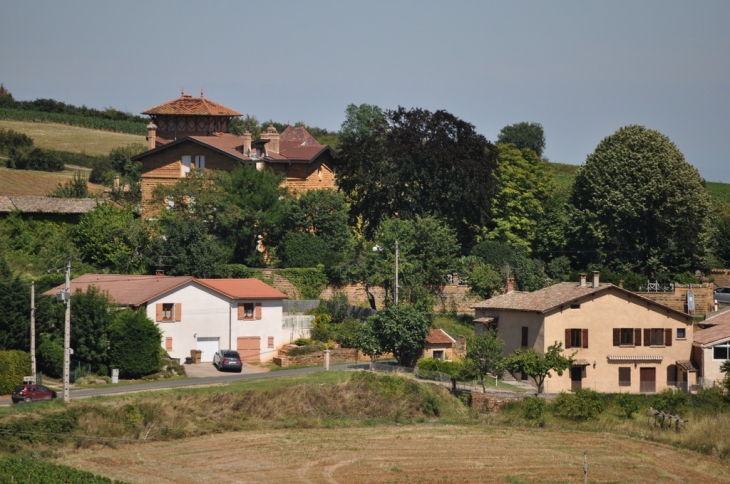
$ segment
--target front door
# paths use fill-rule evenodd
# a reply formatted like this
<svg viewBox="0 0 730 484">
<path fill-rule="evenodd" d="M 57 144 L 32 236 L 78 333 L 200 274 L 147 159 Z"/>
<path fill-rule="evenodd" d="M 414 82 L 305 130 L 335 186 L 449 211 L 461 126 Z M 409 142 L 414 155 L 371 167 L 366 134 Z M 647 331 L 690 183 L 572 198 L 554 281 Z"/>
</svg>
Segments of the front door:
<svg viewBox="0 0 730 484">
<path fill-rule="evenodd" d="M 640 391 L 643 393 L 654 393 L 656 390 L 656 368 L 640 368 Z"/>
<path fill-rule="evenodd" d="M 583 367 L 577 366 L 571 368 L 571 389 L 582 388 Z"/>
</svg>

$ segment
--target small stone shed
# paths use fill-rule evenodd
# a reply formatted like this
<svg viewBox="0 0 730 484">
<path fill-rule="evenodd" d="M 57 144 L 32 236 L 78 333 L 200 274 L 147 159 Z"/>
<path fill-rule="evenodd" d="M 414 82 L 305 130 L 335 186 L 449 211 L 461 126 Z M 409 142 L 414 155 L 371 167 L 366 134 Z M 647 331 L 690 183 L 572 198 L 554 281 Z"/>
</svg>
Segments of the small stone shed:
<svg viewBox="0 0 730 484">
<path fill-rule="evenodd" d="M 431 358 L 443 360 L 449 360 L 453 359 L 454 355 L 453 353 L 456 340 L 441 329 L 432 329 L 427 337 L 426 336 L 423 357 L 426 358 Z"/>
</svg>

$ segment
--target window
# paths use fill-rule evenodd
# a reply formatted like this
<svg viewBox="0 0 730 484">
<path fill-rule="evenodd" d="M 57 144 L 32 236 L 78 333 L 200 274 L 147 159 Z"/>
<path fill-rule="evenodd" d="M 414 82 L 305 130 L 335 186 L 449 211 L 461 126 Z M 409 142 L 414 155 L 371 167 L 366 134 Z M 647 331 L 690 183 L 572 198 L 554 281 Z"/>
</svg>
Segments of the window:
<svg viewBox="0 0 730 484">
<path fill-rule="evenodd" d="M 676 338 L 679 339 L 686 339 L 686 329 L 684 328 L 678 328 L 676 332 Z"/>
<path fill-rule="evenodd" d="M 642 340 L 642 330 L 638 328 L 613 328 L 613 346 L 641 346 Z"/>
<path fill-rule="evenodd" d="M 621 328 L 620 333 L 620 345 L 633 346 L 634 344 L 634 330 L 631 328 Z"/>
<path fill-rule="evenodd" d="M 588 348 L 588 329 L 565 329 L 565 348 Z"/>
<path fill-rule="evenodd" d="M 185 176 L 190 172 L 191 166 L 191 156 L 189 155 L 183 155 L 181 159 L 181 176 Z"/>
<path fill-rule="evenodd" d="M 528 327 L 522 327 L 521 330 L 521 346 L 523 347 L 527 347 L 528 345 Z"/>
<path fill-rule="evenodd" d="M 245 302 L 247 303 L 238 303 L 238 320 L 250 320 L 257 319 L 257 320 L 262 318 L 262 307 L 261 303 Z"/>
<path fill-rule="evenodd" d="M 619 386 L 631 386 L 631 367 L 619 367 Z"/>
<path fill-rule="evenodd" d="M 570 309 L 580 309 L 580 304 L 571 304 L 570 307 Z"/>
<path fill-rule="evenodd" d="M 725 343 L 713 346 L 713 360 L 726 360 L 730 359 L 730 342 Z"/>
<path fill-rule="evenodd" d="M 205 169 L 205 156 L 201 155 L 196 155 L 195 158 L 195 167 L 198 169 Z"/>
<path fill-rule="evenodd" d="M 165 321 L 173 321 L 173 318 L 174 304 L 170 303 L 163 303 L 162 306 L 162 320 Z"/>
<path fill-rule="evenodd" d="M 444 352 L 441 350 L 437 350 L 439 351 L 433 351 L 433 357 L 434 359 L 443 360 L 444 356 Z"/>
<path fill-rule="evenodd" d="M 650 341 L 652 346 L 662 346 L 664 342 L 663 335 L 663 330 L 661 329 L 651 329 L 651 337 Z"/>
</svg>

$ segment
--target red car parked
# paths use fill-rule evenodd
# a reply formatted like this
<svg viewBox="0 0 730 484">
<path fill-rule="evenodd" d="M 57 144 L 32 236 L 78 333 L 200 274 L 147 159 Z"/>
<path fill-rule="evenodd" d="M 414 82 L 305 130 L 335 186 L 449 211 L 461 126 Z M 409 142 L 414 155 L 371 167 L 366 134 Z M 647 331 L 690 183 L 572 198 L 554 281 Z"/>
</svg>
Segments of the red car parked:
<svg viewBox="0 0 730 484">
<path fill-rule="evenodd" d="M 45 400 L 49 400 L 57 398 L 57 393 L 42 385 L 34 384 L 25 384 L 16 386 L 12 394 L 12 399 L 13 403 L 27 402 Z"/>
</svg>

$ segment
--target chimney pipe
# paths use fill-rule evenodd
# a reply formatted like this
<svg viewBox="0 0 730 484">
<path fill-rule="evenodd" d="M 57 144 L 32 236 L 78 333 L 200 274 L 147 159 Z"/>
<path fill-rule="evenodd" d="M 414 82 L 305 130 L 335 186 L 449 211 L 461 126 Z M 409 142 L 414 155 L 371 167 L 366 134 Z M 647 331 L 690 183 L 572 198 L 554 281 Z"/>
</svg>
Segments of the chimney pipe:
<svg viewBox="0 0 730 484">
<path fill-rule="evenodd" d="M 507 281 L 507 286 L 506 293 L 508 294 L 513 292 L 514 290 L 514 280 L 511 278 L 510 277 Z"/>
<path fill-rule="evenodd" d="M 156 149 L 156 132 L 157 126 L 151 121 L 147 126 L 147 146 L 148 150 Z"/>
<path fill-rule="evenodd" d="M 580 286 L 581 288 L 586 287 L 586 283 L 587 275 L 588 274 L 582 273 L 580 275 Z"/>
<path fill-rule="evenodd" d="M 598 288 L 599 286 L 599 275 L 600 275 L 599 271 L 594 271 L 592 272 L 593 278 L 593 288 Z"/>
<path fill-rule="evenodd" d="M 267 139 L 270 141 L 264 146 L 268 156 L 269 152 L 277 153 L 277 155 L 280 151 L 279 143 L 280 139 L 280 135 L 272 123 L 261 135 L 261 139 L 265 140 Z"/>
<path fill-rule="evenodd" d="M 247 156 L 249 156 L 251 151 L 252 135 L 248 130 L 242 135 L 243 143 L 243 154 Z"/>
</svg>

